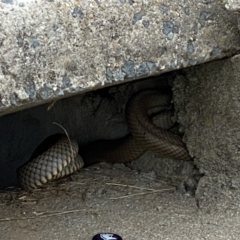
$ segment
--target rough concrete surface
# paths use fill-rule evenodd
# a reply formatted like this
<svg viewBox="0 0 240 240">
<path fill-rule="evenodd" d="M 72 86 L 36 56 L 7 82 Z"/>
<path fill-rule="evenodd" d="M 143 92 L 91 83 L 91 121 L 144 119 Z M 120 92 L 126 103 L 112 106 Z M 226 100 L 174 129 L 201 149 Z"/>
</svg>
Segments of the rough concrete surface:
<svg viewBox="0 0 240 240">
<path fill-rule="evenodd" d="M 121 165 L 113 165 L 99 164 L 88 169 L 84 169 L 70 178 L 54 184 L 47 189 L 38 190 L 31 193 L 17 190 L 0 194 L 0 209 L 1 213 L 0 224 L 1 239 L 8 240 L 47 240 L 51 239 L 56 240 L 91 240 L 94 234 L 109 231 L 119 234 L 125 240 L 140 240 L 144 239 L 159 240 L 174 240 L 181 239 L 200 240 L 207 239 L 214 240 L 239 239 L 240 232 L 239 227 L 240 220 L 238 212 L 221 215 L 217 213 L 211 214 L 202 213 L 196 204 L 194 198 L 177 193 L 153 173 L 140 173 L 131 170 Z"/>
<path fill-rule="evenodd" d="M 63 97 L 125 81 L 133 80 L 201 63 L 229 55 L 237 51 L 240 46 L 239 32 L 237 28 L 237 17 L 229 12 L 222 1 L 189 0 L 183 1 L 170 1 L 156 0 L 152 1 L 132 0 L 127 1 L 123 0 L 88 0 L 79 2 L 74 0 L 62 1 L 27 0 L 1 0 L 0 8 L 0 113 L 5 114 Z"/>
<path fill-rule="evenodd" d="M 205 175 L 200 181 L 197 191 L 196 196 L 200 206 L 209 210 L 218 209 L 239 209 L 240 187 L 240 179 L 239 175 L 240 163 L 240 144 L 239 146 L 240 132 L 239 118 L 240 114 L 239 101 L 240 84 L 239 79 L 240 75 L 239 68 L 240 59 L 238 55 L 230 59 L 216 61 L 189 69 L 183 70 L 182 76 L 178 75 L 174 84 L 174 100 L 177 118 L 181 124 L 181 130 L 185 133 L 184 138 L 190 153 L 194 158 L 195 163 Z"/>
<path fill-rule="evenodd" d="M 239 12 L 240 8 L 240 2 L 236 0 L 226 0 L 225 2 L 225 6 L 229 11 L 234 12 Z"/>
</svg>

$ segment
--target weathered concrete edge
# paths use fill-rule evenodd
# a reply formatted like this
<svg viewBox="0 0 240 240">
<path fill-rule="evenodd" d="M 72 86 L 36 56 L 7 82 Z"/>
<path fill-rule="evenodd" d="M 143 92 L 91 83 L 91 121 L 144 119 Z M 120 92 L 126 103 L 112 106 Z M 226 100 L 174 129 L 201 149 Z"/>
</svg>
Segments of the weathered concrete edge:
<svg viewBox="0 0 240 240">
<path fill-rule="evenodd" d="M 1 115 L 75 94 L 88 91 L 110 85 L 142 78 L 202 63 L 227 56 L 240 49 L 240 36 L 237 27 L 237 20 L 235 15 L 228 12 L 223 4 L 213 1 L 189 1 L 182 5 L 177 1 L 173 1 L 169 4 L 162 0 L 147 1 L 143 4 L 141 0 L 131 1 L 122 1 L 106 0 L 98 1 L 86 0 L 80 4 L 69 0 L 61 3 L 51 1 L 47 2 L 42 0 L 27 3 L 2 0 L 0 7 L 0 111 Z"/>
<path fill-rule="evenodd" d="M 234 12 L 239 12 L 240 8 L 240 2 L 237 0 L 226 0 L 225 6 L 229 11 Z"/>
</svg>

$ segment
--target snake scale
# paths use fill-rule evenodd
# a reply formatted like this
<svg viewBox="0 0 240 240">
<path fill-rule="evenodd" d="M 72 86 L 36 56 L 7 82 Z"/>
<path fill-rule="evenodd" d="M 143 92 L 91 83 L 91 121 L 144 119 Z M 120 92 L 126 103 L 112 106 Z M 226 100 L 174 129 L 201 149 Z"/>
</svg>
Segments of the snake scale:
<svg viewBox="0 0 240 240">
<path fill-rule="evenodd" d="M 78 146 L 76 142 L 72 140 L 70 141 L 67 137 L 63 137 L 52 146 L 41 154 L 18 169 L 18 176 L 20 184 L 23 188 L 29 190 L 40 187 L 51 181 L 59 179 L 72 173 L 82 168 L 84 164 L 89 165 L 102 161 L 114 163 L 124 163 L 132 161 L 137 158 L 147 150 L 153 151 L 163 156 L 186 161 L 191 160 L 191 158 L 186 147 L 181 138 L 178 134 L 168 131 L 173 124 L 171 119 L 173 111 L 168 109 L 171 102 L 171 95 L 155 90 L 146 90 L 137 93 L 132 96 L 128 102 L 126 108 L 126 119 L 130 134 L 120 139 L 112 140 L 101 140 L 88 145 L 80 151 L 80 156 L 78 153 Z M 158 109 L 158 114 L 148 112 L 152 109 Z"/>
</svg>

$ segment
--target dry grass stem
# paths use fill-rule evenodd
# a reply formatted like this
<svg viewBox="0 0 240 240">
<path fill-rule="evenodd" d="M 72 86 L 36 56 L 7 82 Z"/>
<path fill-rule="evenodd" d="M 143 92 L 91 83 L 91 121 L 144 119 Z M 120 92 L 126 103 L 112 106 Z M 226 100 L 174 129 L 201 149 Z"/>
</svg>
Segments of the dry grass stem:
<svg viewBox="0 0 240 240">
<path fill-rule="evenodd" d="M 74 155 L 71 142 L 70 138 L 65 128 L 61 125 L 55 122 L 53 122 L 53 124 L 58 126 L 63 130 L 67 137 L 69 141 L 70 146 L 72 155 L 73 160 L 74 159 Z"/>
<path fill-rule="evenodd" d="M 106 183 L 106 185 L 120 186 L 132 188 L 144 190 L 153 191 L 157 191 L 159 190 L 148 188 L 138 187 L 133 185 L 129 185 L 114 183 Z"/>
<path fill-rule="evenodd" d="M 128 198 L 135 196 L 150 194 L 155 193 L 170 191 L 175 190 L 175 188 L 168 188 L 170 189 L 165 189 L 150 191 L 138 193 L 133 194 L 125 195 L 119 197 L 107 198 L 107 199 L 111 200 L 115 200 L 119 199 Z"/>
<path fill-rule="evenodd" d="M 51 108 L 52 110 L 52 108 L 58 100 L 54 100 L 48 105 L 47 110 L 48 112 Z"/>
<path fill-rule="evenodd" d="M 62 215 L 74 213 L 79 212 L 86 211 L 86 209 L 77 209 L 75 210 L 71 210 L 59 212 L 38 212 L 40 213 L 35 212 L 33 213 L 37 216 L 35 217 L 27 217 L 17 218 L 14 217 L 10 218 L 12 217 L 6 218 L 0 218 L 0 222 L 11 221 L 24 220 L 35 219 L 39 217 L 41 218 L 45 217 L 49 217 Z"/>
</svg>

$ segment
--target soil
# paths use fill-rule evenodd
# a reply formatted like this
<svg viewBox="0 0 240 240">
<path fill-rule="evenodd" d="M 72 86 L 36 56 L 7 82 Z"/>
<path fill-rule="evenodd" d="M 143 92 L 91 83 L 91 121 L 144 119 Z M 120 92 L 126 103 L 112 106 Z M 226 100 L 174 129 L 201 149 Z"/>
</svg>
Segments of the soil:
<svg viewBox="0 0 240 240">
<path fill-rule="evenodd" d="M 145 173 L 132 170 L 120 164 L 110 165 L 102 163 L 85 169 L 67 178 L 49 185 L 48 187 L 29 192 L 14 188 L 3 191 L 0 195 L 0 239 L 7 240 L 76 240 L 91 240 L 94 235 L 100 232 L 111 232 L 116 233 L 126 240 L 189 239 L 239 239 L 240 233 L 239 225 L 240 219 L 236 213 L 229 212 L 225 214 L 215 213 L 209 214 L 199 209 L 193 196 L 180 193 L 174 187 L 167 184 L 152 172 Z"/>
</svg>

